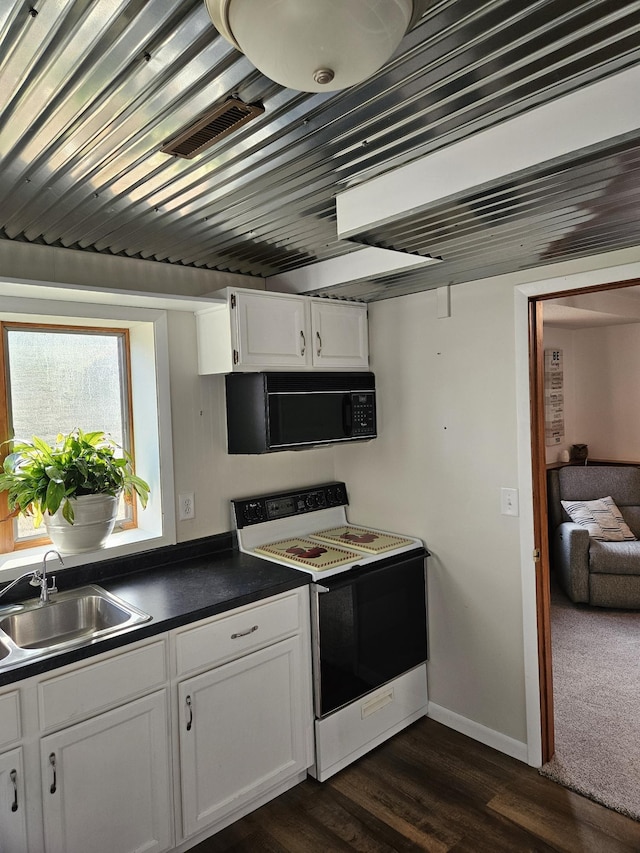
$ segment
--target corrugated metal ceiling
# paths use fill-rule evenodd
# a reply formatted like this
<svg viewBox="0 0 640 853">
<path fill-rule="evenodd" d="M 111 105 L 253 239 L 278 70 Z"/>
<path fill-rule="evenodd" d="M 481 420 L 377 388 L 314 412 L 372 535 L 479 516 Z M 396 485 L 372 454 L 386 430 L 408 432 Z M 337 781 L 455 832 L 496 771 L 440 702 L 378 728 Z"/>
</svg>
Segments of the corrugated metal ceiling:
<svg viewBox="0 0 640 853">
<path fill-rule="evenodd" d="M 436 0 L 390 61 L 375 77 L 348 91 L 318 95 L 293 92 L 270 82 L 215 32 L 201 0 L 5 0 L 0 6 L 0 231 L 4 238 L 268 277 L 354 250 L 354 244 L 336 236 L 335 195 L 348 187 L 640 61 L 640 2 L 553 0 Z M 539 170 L 452 200 L 381 231 L 361 235 L 364 241 L 441 255 L 445 262 L 423 271 L 332 289 L 333 295 L 378 299 L 457 281 L 640 243 L 639 137 Z M 189 122 L 232 94 L 249 103 L 262 102 L 265 114 L 190 161 L 162 154 L 161 145 Z"/>
</svg>

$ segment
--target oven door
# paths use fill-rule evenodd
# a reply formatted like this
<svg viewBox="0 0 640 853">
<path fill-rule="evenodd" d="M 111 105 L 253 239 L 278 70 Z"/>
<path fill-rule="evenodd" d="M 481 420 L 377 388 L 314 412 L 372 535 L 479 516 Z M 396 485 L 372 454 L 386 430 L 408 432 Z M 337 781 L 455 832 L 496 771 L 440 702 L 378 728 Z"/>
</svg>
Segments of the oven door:
<svg viewBox="0 0 640 853">
<path fill-rule="evenodd" d="M 335 576 L 322 583 L 312 584 L 312 628 L 315 714 L 319 718 L 325 716 L 427 660 L 426 553 L 422 548 L 400 556 Z"/>
</svg>

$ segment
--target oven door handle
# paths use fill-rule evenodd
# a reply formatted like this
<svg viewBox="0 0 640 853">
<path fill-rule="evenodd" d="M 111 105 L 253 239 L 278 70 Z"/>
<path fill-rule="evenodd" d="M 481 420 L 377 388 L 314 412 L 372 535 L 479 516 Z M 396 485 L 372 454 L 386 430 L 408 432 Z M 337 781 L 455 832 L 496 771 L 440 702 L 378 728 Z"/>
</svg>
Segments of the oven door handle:
<svg viewBox="0 0 640 853">
<path fill-rule="evenodd" d="M 321 594 L 330 592 L 330 589 L 327 587 L 317 583 L 314 584 L 314 585 L 318 594 Z"/>
<path fill-rule="evenodd" d="M 420 557 L 425 558 L 429 555 L 425 548 L 417 545 L 415 548 L 387 561 L 385 558 L 382 565 L 375 562 L 364 565 L 358 563 L 351 565 L 349 569 L 332 577 L 327 581 L 330 585 L 329 589 L 323 588 L 323 591 L 336 591 L 342 588 L 356 584 L 361 581 L 369 581 L 383 573 L 395 570 L 399 567 Z M 383 553 L 381 560 L 385 557 Z"/>
</svg>

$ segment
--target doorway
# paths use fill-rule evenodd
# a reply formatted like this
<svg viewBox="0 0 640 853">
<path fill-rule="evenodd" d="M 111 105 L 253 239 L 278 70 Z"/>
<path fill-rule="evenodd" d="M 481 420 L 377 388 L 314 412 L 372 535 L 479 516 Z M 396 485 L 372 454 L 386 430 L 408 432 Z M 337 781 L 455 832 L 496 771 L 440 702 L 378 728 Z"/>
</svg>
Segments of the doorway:
<svg viewBox="0 0 640 853">
<path fill-rule="evenodd" d="M 634 322 L 640 322 L 639 278 L 626 281 L 605 282 L 591 287 L 584 287 L 577 283 L 573 288 L 562 290 L 549 290 L 528 296 L 530 418 L 535 578 L 536 623 L 539 693 L 540 757 L 543 764 L 553 756 L 555 747 L 554 726 L 552 647 L 551 628 L 551 581 L 549 544 L 547 530 L 547 457 L 545 441 L 544 384 L 544 336 L 545 306 L 556 305 L 567 311 L 567 319 L 572 312 L 576 322 L 577 312 L 587 310 L 604 315 L 603 294 L 608 295 L 610 304 L 611 292 L 635 288 L 624 295 L 638 300 L 638 315 Z M 603 323 L 614 323 L 613 319 L 604 317 Z M 628 315 L 623 322 L 630 322 Z"/>
</svg>

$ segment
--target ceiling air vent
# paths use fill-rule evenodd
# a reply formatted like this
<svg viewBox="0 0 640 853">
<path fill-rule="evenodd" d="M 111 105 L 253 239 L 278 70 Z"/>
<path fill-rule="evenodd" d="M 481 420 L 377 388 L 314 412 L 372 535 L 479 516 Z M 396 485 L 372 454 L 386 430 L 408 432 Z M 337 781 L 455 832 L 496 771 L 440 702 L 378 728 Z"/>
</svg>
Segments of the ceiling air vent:
<svg viewBox="0 0 640 853">
<path fill-rule="evenodd" d="M 181 131 L 162 147 L 162 152 L 188 159 L 192 158 L 223 138 L 264 112 L 264 107 L 252 104 L 247 104 L 235 98 L 231 98 L 206 113 L 197 121 Z"/>
</svg>

